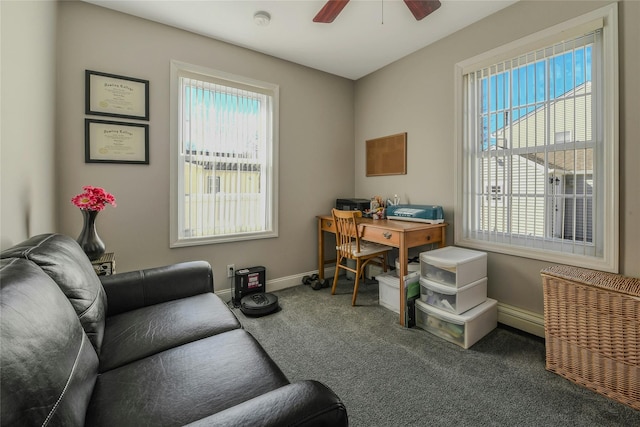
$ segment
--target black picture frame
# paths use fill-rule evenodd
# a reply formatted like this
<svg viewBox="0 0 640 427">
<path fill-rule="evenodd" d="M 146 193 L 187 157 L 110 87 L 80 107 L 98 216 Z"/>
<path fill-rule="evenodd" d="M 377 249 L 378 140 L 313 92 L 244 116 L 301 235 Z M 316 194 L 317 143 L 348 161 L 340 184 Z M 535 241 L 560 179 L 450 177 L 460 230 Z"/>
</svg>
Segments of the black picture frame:
<svg viewBox="0 0 640 427">
<path fill-rule="evenodd" d="M 85 70 L 85 114 L 90 115 L 106 116 L 149 121 L 149 81 L 141 79 L 89 70 Z"/>
<path fill-rule="evenodd" d="M 136 164 L 149 164 L 149 124 L 90 119 L 85 119 L 85 163 L 113 163 Z"/>
</svg>

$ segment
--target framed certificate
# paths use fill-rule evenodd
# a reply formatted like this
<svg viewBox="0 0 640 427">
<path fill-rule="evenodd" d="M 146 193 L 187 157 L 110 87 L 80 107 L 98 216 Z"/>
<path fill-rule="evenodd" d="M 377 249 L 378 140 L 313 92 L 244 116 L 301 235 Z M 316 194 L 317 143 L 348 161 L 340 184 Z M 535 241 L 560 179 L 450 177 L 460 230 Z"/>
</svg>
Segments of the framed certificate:
<svg viewBox="0 0 640 427">
<path fill-rule="evenodd" d="M 148 125 L 144 124 L 85 119 L 85 163 L 118 163 L 149 164 L 149 148 Z"/>
<path fill-rule="evenodd" d="M 149 81 L 88 70 L 85 70 L 85 114 L 144 120 L 149 120 Z"/>
</svg>

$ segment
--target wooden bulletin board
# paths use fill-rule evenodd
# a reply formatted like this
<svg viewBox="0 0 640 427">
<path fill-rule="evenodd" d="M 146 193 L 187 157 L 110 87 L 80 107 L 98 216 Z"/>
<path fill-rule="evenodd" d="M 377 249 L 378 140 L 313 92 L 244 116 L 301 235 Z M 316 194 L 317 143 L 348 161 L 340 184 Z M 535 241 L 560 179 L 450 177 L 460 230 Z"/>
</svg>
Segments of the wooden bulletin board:
<svg viewBox="0 0 640 427">
<path fill-rule="evenodd" d="M 406 174 L 406 151 L 407 134 L 406 132 L 365 141 L 366 143 L 366 176 L 373 176 L 396 175 Z"/>
</svg>

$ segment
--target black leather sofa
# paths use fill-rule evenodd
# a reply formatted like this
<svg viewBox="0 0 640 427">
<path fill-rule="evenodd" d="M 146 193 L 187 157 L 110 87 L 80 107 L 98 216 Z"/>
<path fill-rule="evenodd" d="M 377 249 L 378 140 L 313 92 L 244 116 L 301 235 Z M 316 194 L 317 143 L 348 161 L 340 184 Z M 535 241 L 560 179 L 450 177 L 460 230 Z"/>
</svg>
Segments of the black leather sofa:
<svg viewBox="0 0 640 427">
<path fill-rule="evenodd" d="M 167 426 L 180 425 L 209 426 L 348 426 L 346 409 L 338 397 L 323 384 L 312 380 L 291 383 L 254 338 L 243 329 L 233 313 L 214 292 L 211 265 L 201 261 L 98 277 L 88 259 L 74 240 L 58 233 L 36 236 L 1 253 L 0 268 L 0 345 L 1 425 L 96 426 Z"/>
</svg>

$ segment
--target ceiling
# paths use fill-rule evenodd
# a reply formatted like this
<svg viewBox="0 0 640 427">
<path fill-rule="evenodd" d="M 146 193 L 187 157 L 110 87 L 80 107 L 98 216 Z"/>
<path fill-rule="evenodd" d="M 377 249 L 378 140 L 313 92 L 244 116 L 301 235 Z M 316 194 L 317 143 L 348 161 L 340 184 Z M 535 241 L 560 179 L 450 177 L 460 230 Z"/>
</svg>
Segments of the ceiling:
<svg viewBox="0 0 640 427">
<path fill-rule="evenodd" d="M 421 21 L 416 21 L 402 0 L 351 0 L 332 24 L 313 23 L 312 19 L 326 2 L 322 0 L 83 0 L 90 3 L 196 33 L 350 79 L 356 80 L 508 6 L 519 0 L 441 0 L 441 7 Z M 260 27 L 254 21 L 254 13 L 264 11 L 271 15 L 270 24 Z"/>
</svg>

